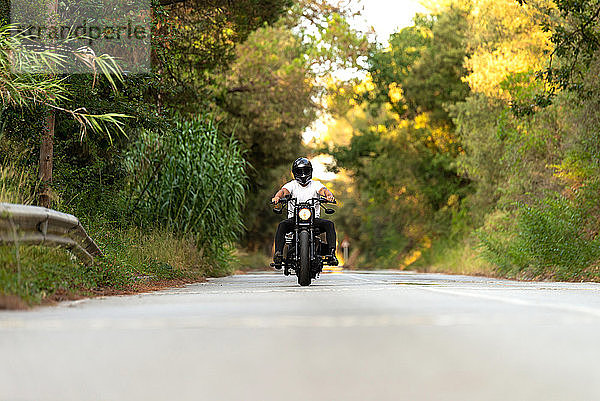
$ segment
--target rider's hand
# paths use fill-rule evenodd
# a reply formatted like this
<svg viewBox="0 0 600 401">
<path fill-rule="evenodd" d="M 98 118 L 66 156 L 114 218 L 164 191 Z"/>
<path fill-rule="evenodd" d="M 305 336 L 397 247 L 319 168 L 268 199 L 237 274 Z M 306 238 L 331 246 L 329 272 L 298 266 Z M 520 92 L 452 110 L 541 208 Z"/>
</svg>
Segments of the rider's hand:
<svg viewBox="0 0 600 401">
<path fill-rule="evenodd" d="M 276 196 L 274 197 L 273 197 L 271 202 L 273 203 L 271 204 L 277 205 L 279 202 L 280 198 Z"/>
<path fill-rule="evenodd" d="M 327 193 L 326 199 L 330 202 L 335 202 L 335 198 L 334 198 L 333 194 L 329 193 L 328 195 Z"/>
</svg>

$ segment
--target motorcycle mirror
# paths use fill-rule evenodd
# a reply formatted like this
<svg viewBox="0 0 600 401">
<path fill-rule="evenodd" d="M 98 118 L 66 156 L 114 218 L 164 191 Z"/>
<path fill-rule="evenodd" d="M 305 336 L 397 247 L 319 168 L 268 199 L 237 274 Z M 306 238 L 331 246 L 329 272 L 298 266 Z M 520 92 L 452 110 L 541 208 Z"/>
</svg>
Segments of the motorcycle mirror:
<svg viewBox="0 0 600 401">
<path fill-rule="evenodd" d="M 335 210 L 333 209 L 329 209 L 325 208 L 325 213 L 327 214 L 331 214 L 335 213 Z"/>
</svg>

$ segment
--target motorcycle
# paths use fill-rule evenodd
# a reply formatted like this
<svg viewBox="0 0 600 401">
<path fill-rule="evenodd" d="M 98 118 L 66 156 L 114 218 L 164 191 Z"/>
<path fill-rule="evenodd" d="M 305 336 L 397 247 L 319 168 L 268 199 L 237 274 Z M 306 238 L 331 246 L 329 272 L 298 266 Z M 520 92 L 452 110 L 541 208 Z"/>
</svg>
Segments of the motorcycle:
<svg viewBox="0 0 600 401">
<path fill-rule="evenodd" d="M 295 202 L 293 215 L 295 220 L 295 224 L 294 231 L 286 235 L 286 241 L 283 253 L 283 261 L 284 275 L 289 276 L 292 270 L 297 275 L 298 279 L 298 283 L 302 286 L 306 286 L 310 285 L 312 280 L 317 278 L 322 271 L 324 265 L 327 265 L 331 258 L 327 244 L 321 240 L 320 235 L 323 233 L 314 225 L 315 211 L 322 206 L 326 214 L 334 214 L 335 210 L 323 206 L 326 204 L 337 204 L 335 201 L 331 202 L 322 196 L 318 198 L 313 198 L 301 203 Z M 289 208 L 290 196 L 280 199 L 281 206 L 279 209 L 274 206 L 273 211 L 278 214 L 282 214 L 284 209 Z"/>
</svg>

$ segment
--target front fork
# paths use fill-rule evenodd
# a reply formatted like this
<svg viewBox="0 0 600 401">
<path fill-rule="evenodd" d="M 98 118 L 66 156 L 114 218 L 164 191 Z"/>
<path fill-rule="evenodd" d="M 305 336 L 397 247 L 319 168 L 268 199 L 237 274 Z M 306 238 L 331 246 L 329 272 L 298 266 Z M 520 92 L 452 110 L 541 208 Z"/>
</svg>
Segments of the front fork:
<svg viewBox="0 0 600 401">
<path fill-rule="evenodd" d="M 311 267 L 312 267 L 315 259 L 316 252 L 315 245 L 314 230 L 311 228 L 305 228 L 309 232 L 310 238 L 309 242 L 310 246 L 309 254 Z M 300 261 L 299 242 L 299 234 L 302 229 L 295 228 L 295 239 L 294 244 L 295 248 L 295 252 L 294 256 L 295 260 L 295 266 L 299 266 Z"/>
</svg>

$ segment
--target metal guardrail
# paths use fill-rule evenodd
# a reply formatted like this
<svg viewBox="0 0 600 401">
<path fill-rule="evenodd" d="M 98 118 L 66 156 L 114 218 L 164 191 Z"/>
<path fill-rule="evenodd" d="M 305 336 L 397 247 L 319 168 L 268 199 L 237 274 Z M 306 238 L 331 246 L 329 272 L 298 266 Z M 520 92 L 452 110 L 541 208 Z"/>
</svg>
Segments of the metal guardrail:
<svg viewBox="0 0 600 401">
<path fill-rule="evenodd" d="M 93 240 L 89 236 L 77 218 L 72 215 L 41 207 L 20 205 L 16 204 L 0 203 L 0 245 L 18 243 L 36 245 L 56 246 L 68 249 L 85 264 L 92 264 L 95 257 L 103 257 L 102 252 Z"/>
</svg>

